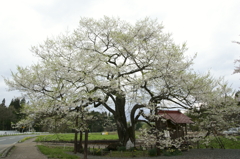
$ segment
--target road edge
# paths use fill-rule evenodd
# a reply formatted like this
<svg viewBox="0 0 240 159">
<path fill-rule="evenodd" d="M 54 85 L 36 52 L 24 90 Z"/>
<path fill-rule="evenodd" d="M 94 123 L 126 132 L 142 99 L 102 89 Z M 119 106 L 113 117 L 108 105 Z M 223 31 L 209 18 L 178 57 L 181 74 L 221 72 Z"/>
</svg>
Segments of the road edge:
<svg viewBox="0 0 240 159">
<path fill-rule="evenodd" d="M 4 149 L 1 153 L 2 153 L 1 158 L 5 158 L 8 154 L 15 146 L 15 145 L 16 144 L 12 145 Z"/>
</svg>

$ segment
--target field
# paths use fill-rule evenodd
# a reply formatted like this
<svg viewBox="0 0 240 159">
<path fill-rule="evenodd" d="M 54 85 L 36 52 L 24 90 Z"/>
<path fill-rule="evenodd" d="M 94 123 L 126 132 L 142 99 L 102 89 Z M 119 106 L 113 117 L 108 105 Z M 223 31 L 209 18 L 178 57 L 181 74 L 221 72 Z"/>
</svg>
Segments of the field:
<svg viewBox="0 0 240 159">
<path fill-rule="evenodd" d="M 60 141 L 67 142 L 73 142 L 74 138 L 74 133 L 69 133 L 65 134 L 57 134 L 45 135 L 37 136 L 39 137 L 35 140 L 39 142 L 44 141 L 57 141 L 62 142 Z M 223 137 L 224 136 L 219 136 L 220 140 L 221 140 L 225 147 L 225 149 L 240 149 L 240 136 L 235 138 L 237 139 L 236 140 Z M 110 133 L 107 135 L 103 135 L 99 132 L 100 133 L 89 133 L 89 137 L 88 140 L 117 140 L 118 138 L 118 136 L 116 132 L 112 133 Z M 217 141 L 214 137 L 210 137 L 210 143 L 208 147 L 215 148 L 220 148 L 220 147 Z M 201 142 L 200 143 L 200 148 L 206 148 L 206 145 Z M 83 141 L 84 139 L 84 133 L 83 135 Z M 79 137 L 78 135 L 78 139 L 79 141 Z M 196 148 L 195 146 L 194 148 Z"/>
<path fill-rule="evenodd" d="M 42 135 L 37 138 L 36 141 L 40 141 L 38 142 L 45 141 L 73 141 L 74 139 L 74 133 L 69 133 L 65 134 L 58 134 L 46 135 Z M 88 138 L 88 140 L 117 140 L 118 138 L 118 137 L 117 133 L 110 133 L 107 135 L 103 135 L 99 132 L 100 133 L 89 133 Z M 83 133 L 83 140 L 85 139 Z M 79 140 L 79 135 L 78 138 Z"/>
<path fill-rule="evenodd" d="M 49 157 L 56 158 L 70 158 L 74 159 L 77 157 L 72 153 L 72 155 L 71 156 L 68 152 L 73 152 L 73 146 L 69 147 L 62 147 L 46 145 L 38 145 L 39 149 L 41 152 Z M 67 134 L 60 134 L 44 135 L 40 136 L 35 140 L 38 141 L 67 141 L 73 141 L 74 137 L 74 133 L 71 133 Z M 113 152 L 107 154 L 106 157 L 134 157 L 147 156 L 149 155 L 149 151 L 135 150 L 133 151 L 123 151 L 125 152 L 119 151 L 111 151 Z M 222 137 L 219 137 L 223 143 L 225 147 L 225 149 L 240 149 L 240 137 L 236 137 L 236 140 L 232 139 L 230 139 L 220 136 Z M 89 133 L 89 140 L 117 140 L 119 136 L 115 133 L 111 133 L 108 135 L 103 135 L 100 133 Z M 215 138 L 211 137 L 210 138 L 211 140 L 209 146 L 204 145 L 201 141 L 199 145 L 200 149 L 204 149 L 209 148 L 219 149 L 220 147 L 218 143 Z M 96 152 L 93 154 L 97 155 L 101 155 L 101 153 L 102 149 L 95 149 L 95 150 L 91 148 L 91 153 L 92 151 Z M 172 149 L 170 153 L 166 151 L 165 153 L 168 155 L 173 156 L 171 155 L 175 156 L 176 154 L 172 153 Z M 177 155 L 181 155 L 181 153 L 178 153 Z M 195 146 L 192 148 L 196 148 Z"/>
</svg>

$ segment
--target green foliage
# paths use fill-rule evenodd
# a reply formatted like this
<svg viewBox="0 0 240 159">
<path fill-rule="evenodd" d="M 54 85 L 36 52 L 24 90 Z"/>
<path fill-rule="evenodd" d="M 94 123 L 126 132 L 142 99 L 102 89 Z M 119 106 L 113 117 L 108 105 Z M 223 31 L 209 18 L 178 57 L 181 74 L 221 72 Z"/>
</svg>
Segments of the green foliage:
<svg viewBox="0 0 240 159">
<path fill-rule="evenodd" d="M 139 122 L 138 122 L 135 127 L 136 130 L 138 130 L 143 127 L 145 123 Z"/>
<path fill-rule="evenodd" d="M 6 106 L 5 103 L 5 97 L 2 101 L 2 104 L 1 102 L 0 106 Z"/>
<path fill-rule="evenodd" d="M 135 147 L 131 147 L 131 149 L 130 147 L 128 151 L 135 151 L 139 150 Z M 142 151 L 142 148 L 138 149 Z"/>
<path fill-rule="evenodd" d="M 182 154 L 181 150 L 176 149 L 172 149 L 171 148 L 167 149 L 162 151 L 162 152 L 164 156 L 173 156 L 182 155 Z"/>
<path fill-rule="evenodd" d="M 13 130 L 13 126 L 12 123 L 16 123 L 25 117 L 21 114 L 20 110 L 25 103 L 25 99 L 20 100 L 19 98 L 15 98 L 14 100 L 13 98 L 8 108 L 5 104 L 5 99 L 3 99 L 1 104 L 0 105 L 0 110 L 1 114 L 0 119 L 0 130 Z"/>
<path fill-rule="evenodd" d="M 34 138 L 36 137 L 34 136 L 32 137 L 26 137 L 19 141 L 17 142 L 20 142 L 18 143 L 23 142 L 29 139 Z"/>
<path fill-rule="evenodd" d="M 240 137 L 238 136 L 237 135 L 236 139 L 232 138 L 228 138 L 220 136 L 219 137 L 219 138 L 222 142 L 224 145 L 225 149 L 240 149 Z M 209 139 L 210 141 L 208 145 L 204 144 L 204 141 L 201 141 L 200 144 L 200 148 L 204 149 L 205 148 L 221 148 L 215 137 L 210 137 Z"/>
<path fill-rule="evenodd" d="M 99 132 L 104 131 L 104 126 L 103 128 L 104 120 L 105 113 L 102 113 L 93 111 L 88 114 L 92 116 L 97 120 L 92 120 L 88 125 L 89 130 L 92 132 Z"/>
<path fill-rule="evenodd" d="M 126 158 L 132 157 L 136 157 L 134 158 L 140 157 L 147 156 L 147 152 L 146 150 L 144 151 L 140 151 L 134 150 L 136 151 L 123 151 L 125 152 L 121 151 L 111 151 L 111 153 L 108 153 L 104 156 L 114 158 L 121 158 L 128 157 Z"/>
<path fill-rule="evenodd" d="M 157 154 L 157 152 L 156 148 L 155 148 L 148 150 L 148 155 L 151 156 L 156 156 Z"/>
<path fill-rule="evenodd" d="M 124 146 L 120 146 L 116 149 L 119 151 L 126 151 L 126 147 Z"/>
<path fill-rule="evenodd" d="M 15 109 L 11 106 L 7 107 L 5 104 L 5 99 L 3 99 L 2 103 L 0 105 L 0 110 L 1 114 L 0 117 L 0 130 L 12 130 L 12 128 L 11 123 L 13 122 L 17 122 L 17 117 L 15 113 Z"/>
<path fill-rule="evenodd" d="M 71 159 L 76 159 L 79 157 L 65 153 L 66 152 L 73 151 L 73 148 L 71 147 L 64 147 L 66 148 L 58 147 L 53 147 L 41 145 L 37 145 L 37 146 L 42 153 L 47 156 L 49 157 L 47 158 L 56 158 Z"/>
<path fill-rule="evenodd" d="M 91 111 L 89 114 L 89 116 L 93 116 L 95 120 L 92 120 L 89 124 L 88 122 L 88 127 L 91 132 L 95 132 L 108 131 L 114 131 L 116 130 L 116 126 L 113 115 L 107 114 L 107 112 L 103 112 Z"/>
<path fill-rule="evenodd" d="M 93 155 L 100 156 L 102 155 L 102 149 L 93 149 Z"/>
</svg>

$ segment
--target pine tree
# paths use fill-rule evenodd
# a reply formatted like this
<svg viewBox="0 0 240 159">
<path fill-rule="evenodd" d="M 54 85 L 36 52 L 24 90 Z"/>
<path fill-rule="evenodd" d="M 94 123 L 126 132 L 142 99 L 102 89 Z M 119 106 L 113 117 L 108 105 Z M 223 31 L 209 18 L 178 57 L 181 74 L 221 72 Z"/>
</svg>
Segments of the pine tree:
<svg viewBox="0 0 240 159">
<path fill-rule="evenodd" d="M 1 102 L 0 106 L 6 107 L 5 102 L 5 97 L 2 101 L 2 104 Z"/>
</svg>

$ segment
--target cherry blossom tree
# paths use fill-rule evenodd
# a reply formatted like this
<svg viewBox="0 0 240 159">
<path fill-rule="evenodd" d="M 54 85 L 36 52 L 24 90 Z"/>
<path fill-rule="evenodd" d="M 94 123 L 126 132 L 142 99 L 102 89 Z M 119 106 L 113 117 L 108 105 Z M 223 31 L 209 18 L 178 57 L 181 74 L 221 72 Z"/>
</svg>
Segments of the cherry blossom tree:
<svg viewBox="0 0 240 159">
<path fill-rule="evenodd" d="M 12 79 L 4 79 L 11 90 L 18 90 L 22 92 L 31 99 L 33 104 L 26 111 L 32 110 L 35 115 L 44 114 L 63 116 L 67 115 L 72 109 L 76 110 L 72 115 L 79 116 L 78 108 L 90 106 L 96 107 L 102 107 L 112 113 L 116 122 L 119 140 L 124 146 L 129 139 L 133 142 L 135 141 L 135 125 L 143 114 L 143 108 L 148 108 L 153 115 L 160 108 L 191 109 L 198 103 L 204 103 L 207 99 L 211 101 L 212 94 L 218 83 L 209 73 L 205 74 L 201 74 L 194 72 L 191 67 L 195 57 L 189 57 L 185 55 L 187 49 L 185 43 L 180 45 L 175 44 L 169 33 L 163 33 L 163 25 L 154 20 L 147 18 L 140 20 L 133 24 L 117 18 L 104 17 L 104 18 L 97 20 L 90 18 L 80 18 L 79 27 L 70 33 L 62 34 L 54 38 L 49 38 L 41 45 L 32 47 L 32 51 L 39 59 L 38 63 L 25 68 L 19 66 L 17 72 L 12 74 Z M 130 114 L 131 126 L 127 126 L 127 115 Z"/>
<path fill-rule="evenodd" d="M 57 63 L 60 57 L 55 57 L 56 62 L 50 61 L 45 57 L 41 56 L 39 63 L 25 68 L 21 67 L 17 67 L 18 71 L 16 74 L 13 74 L 13 80 L 5 80 L 10 85 L 11 85 L 10 89 L 16 89 L 21 91 L 28 98 L 29 102 L 21 112 L 28 115 L 27 120 L 20 121 L 18 126 L 25 125 L 29 125 L 29 121 L 42 121 L 38 124 L 43 124 L 48 125 L 49 128 L 53 130 L 57 129 L 62 123 L 68 123 L 73 124 L 76 120 L 76 124 L 70 125 L 75 131 L 75 150 L 76 152 L 77 138 L 77 132 L 82 131 L 86 131 L 87 129 L 85 122 L 87 117 L 86 118 L 86 113 L 80 113 L 92 102 L 86 100 L 84 83 L 82 83 L 83 79 L 79 74 L 74 77 L 70 77 L 71 72 L 67 74 L 63 68 L 61 63 Z M 66 121 L 70 120 L 71 122 Z"/>
</svg>

